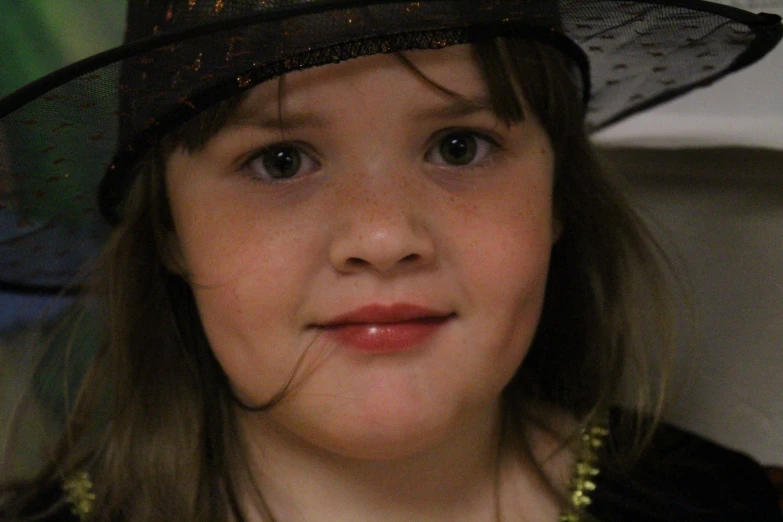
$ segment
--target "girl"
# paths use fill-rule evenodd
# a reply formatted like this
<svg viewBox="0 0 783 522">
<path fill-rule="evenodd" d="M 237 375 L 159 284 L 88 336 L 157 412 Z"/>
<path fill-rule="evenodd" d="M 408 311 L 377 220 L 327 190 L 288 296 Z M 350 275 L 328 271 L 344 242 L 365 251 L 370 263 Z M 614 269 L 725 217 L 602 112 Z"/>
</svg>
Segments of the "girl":
<svg viewBox="0 0 783 522">
<path fill-rule="evenodd" d="M 52 243 L 74 234 L 62 258 L 89 251 L 91 209 L 70 193 L 67 213 L 55 205 L 67 186 L 94 187 L 102 214 L 114 226 L 99 259 L 92 295 L 104 311 L 105 334 L 68 416 L 65 433 L 48 466 L 32 480 L 4 486 L 2 515 L 9 520 L 498 521 L 649 520 L 780 520 L 769 483 L 754 461 L 667 426 L 654 432 L 663 392 L 645 373 L 656 361 L 635 348 L 667 343 L 666 302 L 648 233 L 593 157 L 586 133 L 718 78 L 760 58 L 781 36 L 780 20 L 701 2 L 584 1 L 568 2 L 363 1 L 189 2 L 130 2 L 126 44 L 35 83 L 0 103 L 10 184 L 7 208 L 23 231 L 50 229 Z M 9 265 L 7 287 L 57 286 L 56 276 Z M 624 384 L 638 397 L 637 416 L 609 408 Z M 58 196 L 51 196 L 29 172 L 44 169 Z M 24 252 L 31 231 L 3 252 Z M 630 359 L 640 371 L 623 382 L 622 373 Z"/>
</svg>

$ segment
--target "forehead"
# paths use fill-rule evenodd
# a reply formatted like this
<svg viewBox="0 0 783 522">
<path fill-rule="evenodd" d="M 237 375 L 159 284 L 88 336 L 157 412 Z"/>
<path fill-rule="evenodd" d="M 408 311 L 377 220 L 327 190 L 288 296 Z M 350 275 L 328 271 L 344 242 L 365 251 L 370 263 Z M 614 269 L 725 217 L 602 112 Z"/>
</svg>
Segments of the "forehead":
<svg viewBox="0 0 783 522">
<path fill-rule="evenodd" d="M 381 54 L 358 58 L 347 61 L 289 73 L 282 77 L 262 84 L 250 90 L 237 110 L 237 118 L 242 118 L 259 113 L 280 116 L 279 112 L 282 108 L 287 112 L 305 108 L 312 109 L 312 105 L 327 99 L 342 110 L 351 109 L 370 93 L 383 98 L 395 97 L 406 98 L 399 90 L 403 84 L 410 95 L 406 100 L 414 105 L 425 105 L 441 99 L 460 98 L 471 100 L 487 98 L 485 81 L 478 65 L 473 47 L 469 45 L 459 45 L 437 50 L 420 50 L 394 54 Z M 330 107 L 318 107 L 326 111 Z"/>
</svg>

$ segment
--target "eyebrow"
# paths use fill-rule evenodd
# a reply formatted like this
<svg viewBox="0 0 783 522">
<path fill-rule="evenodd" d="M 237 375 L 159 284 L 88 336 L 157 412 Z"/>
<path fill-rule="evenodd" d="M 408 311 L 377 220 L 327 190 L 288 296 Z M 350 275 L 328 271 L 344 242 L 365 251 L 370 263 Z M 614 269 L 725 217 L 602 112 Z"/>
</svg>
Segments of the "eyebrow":
<svg viewBox="0 0 783 522">
<path fill-rule="evenodd" d="M 480 96 L 476 97 L 455 97 L 450 102 L 445 104 L 414 111 L 413 115 L 416 119 L 433 120 L 446 120 L 469 116 L 482 112 L 490 112 L 494 115 L 496 112 L 491 99 L 486 96 Z"/>
<path fill-rule="evenodd" d="M 246 124 L 261 128 L 288 131 L 303 128 L 321 128 L 329 125 L 330 119 L 324 116 L 311 112 L 296 112 L 280 116 L 258 111 L 252 111 L 249 115 L 236 115 L 230 120 L 230 124 Z M 456 97 L 444 104 L 412 111 L 411 116 L 417 120 L 447 120 L 470 116 L 477 113 L 484 112 L 496 113 L 491 98 L 484 96 L 476 97 Z"/>
<path fill-rule="evenodd" d="M 323 116 L 308 112 L 303 113 L 285 114 L 281 117 L 273 114 L 254 112 L 248 115 L 238 116 L 231 119 L 231 124 L 245 124 L 266 129 L 271 129 L 287 131 L 305 127 L 326 127 L 329 123 L 329 119 Z"/>
</svg>

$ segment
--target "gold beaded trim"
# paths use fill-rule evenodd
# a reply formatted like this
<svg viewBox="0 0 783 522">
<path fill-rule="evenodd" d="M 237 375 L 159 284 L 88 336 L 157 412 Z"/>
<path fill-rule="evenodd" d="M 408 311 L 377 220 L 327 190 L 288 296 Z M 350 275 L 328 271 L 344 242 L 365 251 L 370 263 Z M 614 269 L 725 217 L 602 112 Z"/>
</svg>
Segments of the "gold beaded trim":
<svg viewBox="0 0 783 522">
<path fill-rule="evenodd" d="M 576 459 L 574 473 L 570 481 L 570 507 L 559 517 L 559 522 L 581 522 L 583 512 L 592 502 L 590 495 L 596 488 L 595 477 L 599 474 L 598 461 L 598 450 L 604 445 L 604 441 L 609 432 L 605 426 L 587 426 L 580 431 L 580 448 Z"/>
<path fill-rule="evenodd" d="M 71 506 L 71 512 L 82 521 L 86 520 L 92 509 L 95 498 L 93 491 L 93 484 L 88 473 L 85 470 L 74 474 L 64 481 L 63 488 L 66 493 L 66 500 Z"/>
</svg>

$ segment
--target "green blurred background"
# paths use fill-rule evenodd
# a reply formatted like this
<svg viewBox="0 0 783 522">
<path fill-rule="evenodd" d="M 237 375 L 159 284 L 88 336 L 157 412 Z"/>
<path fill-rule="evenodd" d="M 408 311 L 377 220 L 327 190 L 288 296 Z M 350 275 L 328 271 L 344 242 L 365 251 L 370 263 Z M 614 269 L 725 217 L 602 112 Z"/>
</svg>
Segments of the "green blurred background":
<svg viewBox="0 0 783 522">
<path fill-rule="evenodd" d="M 72 394 L 97 342 L 97 330 L 93 321 L 86 315 L 72 338 L 69 329 L 59 330 L 59 314 L 70 306 L 70 299 L 53 300 L 48 297 L 0 293 L 0 450 L 6 450 L 5 455 L 0 455 L 0 478 L 21 477 L 34 473 L 62 426 L 68 394 Z M 66 65 L 121 44 L 123 35 L 126 5 L 124 0 L 0 0 L 0 97 L 7 95 L 28 83 Z M 68 345 L 74 350 L 69 355 Z"/>
<path fill-rule="evenodd" d="M 6 95 L 27 83 L 65 65 L 120 44 L 122 39 L 126 6 L 124 0 L 0 0 L 0 96 Z"/>
<path fill-rule="evenodd" d="M 125 21 L 126 4 L 124 0 L 0 0 L 0 97 L 7 95 L 28 83 L 66 65 L 121 44 Z M 49 298 L 8 294 L 0 294 L 0 333 L 11 326 L 39 318 L 43 309 L 52 305 Z"/>
</svg>

